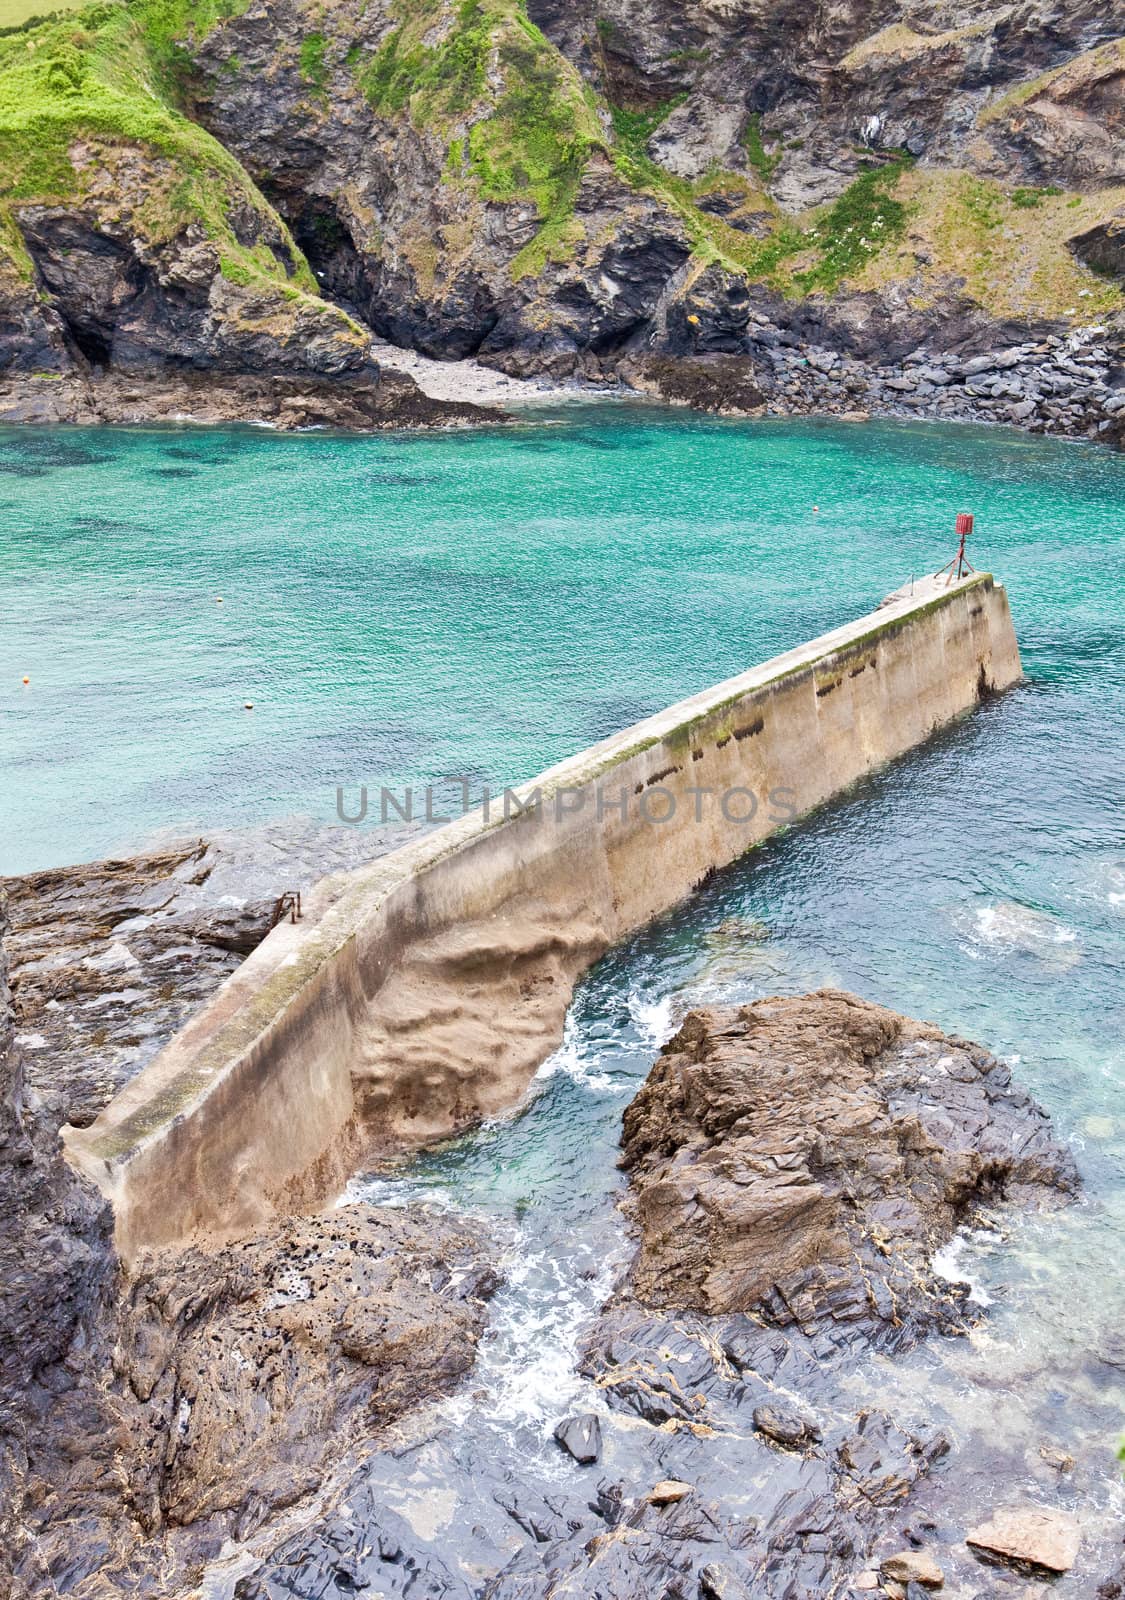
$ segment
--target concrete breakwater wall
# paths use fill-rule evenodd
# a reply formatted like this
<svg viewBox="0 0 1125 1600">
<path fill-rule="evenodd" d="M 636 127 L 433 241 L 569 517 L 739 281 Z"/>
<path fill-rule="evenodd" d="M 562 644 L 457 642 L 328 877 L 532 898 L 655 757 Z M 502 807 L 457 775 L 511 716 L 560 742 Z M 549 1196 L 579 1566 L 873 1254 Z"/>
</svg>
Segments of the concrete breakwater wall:
<svg viewBox="0 0 1125 1600">
<path fill-rule="evenodd" d="M 892 598 L 877 611 L 648 718 L 517 787 L 509 804 L 469 814 L 354 872 L 321 882 L 307 898 L 304 921 L 278 926 L 155 1060 L 86 1129 L 64 1129 L 67 1153 L 114 1201 L 119 1249 L 126 1260 L 146 1245 L 177 1241 L 197 1230 L 236 1234 L 272 1214 L 325 1204 L 367 1154 L 439 1137 L 513 1104 L 560 1036 L 574 981 L 609 945 L 688 894 L 706 875 L 994 692 L 1018 681 L 1021 666 L 1005 593 L 987 574 L 944 587 L 930 580 Z"/>
</svg>

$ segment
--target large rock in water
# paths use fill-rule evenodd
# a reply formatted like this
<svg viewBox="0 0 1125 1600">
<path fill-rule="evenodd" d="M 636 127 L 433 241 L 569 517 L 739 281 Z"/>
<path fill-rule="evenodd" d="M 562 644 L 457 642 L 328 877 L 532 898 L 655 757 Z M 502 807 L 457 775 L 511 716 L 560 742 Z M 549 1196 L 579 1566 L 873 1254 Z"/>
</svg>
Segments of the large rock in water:
<svg viewBox="0 0 1125 1600">
<path fill-rule="evenodd" d="M 977 1203 L 1003 1198 L 1047 1199 L 1073 1192 L 1078 1178 L 1070 1153 L 1054 1139 L 1044 1111 L 1012 1083 L 1009 1068 L 983 1049 L 845 993 L 826 990 L 796 998 L 769 998 L 736 1009 L 694 1011 L 665 1049 L 624 1118 L 624 1163 L 631 1175 L 630 1209 L 641 1237 L 633 1279 L 636 1296 L 647 1304 L 714 1313 L 759 1310 L 776 1324 L 866 1320 L 903 1329 L 956 1317 L 959 1291 L 935 1275 L 930 1260 Z"/>
<path fill-rule="evenodd" d="M 624 1149 L 640 1246 L 631 1277 L 591 1330 L 581 1365 L 608 1409 L 603 1464 L 641 1447 L 653 1482 L 676 1480 L 678 1499 L 645 1490 L 639 1475 L 599 1499 L 600 1528 L 588 1521 L 522 1551 L 484 1592 L 488 1600 L 551 1600 L 598 1595 L 624 1600 L 673 1595 L 698 1600 L 801 1600 L 815 1596 L 926 1592 L 927 1582 L 964 1596 L 981 1593 L 978 1561 L 962 1541 L 979 1514 L 980 1463 L 939 1400 L 894 1417 L 895 1385 L 882 1383 L 886 1359 L 931 1326 L 960 1332 L 969 1322 L 966 1287 L 941 1282 L 929 1262 L 979 1200 L 1057 1200 L 1077 1185 L 1072 1158 L 1053 1138 L 1046 1118 L 988 1052 L 845 993 L 823 992 L 692 1014 L 662 1053 L 624 1119 Z"/>
</svg>

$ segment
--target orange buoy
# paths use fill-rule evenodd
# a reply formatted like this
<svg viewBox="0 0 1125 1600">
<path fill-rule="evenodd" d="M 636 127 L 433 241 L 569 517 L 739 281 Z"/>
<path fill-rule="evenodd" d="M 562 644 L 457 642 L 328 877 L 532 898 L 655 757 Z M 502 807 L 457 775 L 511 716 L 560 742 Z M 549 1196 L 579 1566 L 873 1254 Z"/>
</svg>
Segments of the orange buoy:
<svg viewBox="0 0 1125 1600">
<path fill-rule="evenodd" d="M 22 681 L 24 685 L 28 685 L 30 681 L 29 675 L 24 675 Z"/>
</svg>

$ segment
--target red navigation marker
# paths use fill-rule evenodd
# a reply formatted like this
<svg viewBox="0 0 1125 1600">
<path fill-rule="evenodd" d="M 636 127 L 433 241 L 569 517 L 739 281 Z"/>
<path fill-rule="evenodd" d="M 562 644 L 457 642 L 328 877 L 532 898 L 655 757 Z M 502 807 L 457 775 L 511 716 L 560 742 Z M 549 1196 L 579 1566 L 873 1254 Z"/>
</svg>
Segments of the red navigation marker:
<svg viewBox="0 0 1125 1600">
<path fill-rule="evenodd" d="M 956 556 L 934 576 L 938 578 L 948 573 L 947 584 L 975 571 L 965 555 L 965 546 L 967 538 L 973 533 L 974 517 L 972 513 L 960 513 L 956 515 L 955 528 L 959 542 Z"/>
</svg>

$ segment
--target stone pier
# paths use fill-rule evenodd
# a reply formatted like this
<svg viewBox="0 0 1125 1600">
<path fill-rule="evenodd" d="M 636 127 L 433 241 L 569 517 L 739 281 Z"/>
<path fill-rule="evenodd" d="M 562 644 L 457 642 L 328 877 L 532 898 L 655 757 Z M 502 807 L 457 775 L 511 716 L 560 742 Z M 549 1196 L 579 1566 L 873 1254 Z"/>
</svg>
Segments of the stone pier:
<svg viewBox="0 0 1125 1600">
<path fill-rule="evenodd" d="M 233 1235 L 276 1213 L 323 1206 L 369 1155 L 442 1137 L 515 1103 L 559 1038 L 575 980 L 607 947 L 687 895 L 709 874 L 997 692 L 1020 680 L 1020 661 L 1005 591 L 982 573 L 944 587 L 930 579 L 899 592 L 872 613 L 697 694 L 558 764 L 484 810 L 463 817 L 354 872 L 325 880 L 307 895 L 303 921 L 278 926 L 150 1065 L 86 1129 L 64 1129 L 68 1157 L 112 1198 L 121 1256 L 199 1232 Z"/>
</svg>

